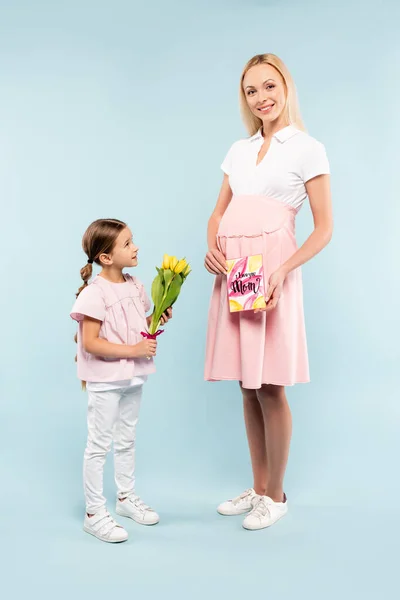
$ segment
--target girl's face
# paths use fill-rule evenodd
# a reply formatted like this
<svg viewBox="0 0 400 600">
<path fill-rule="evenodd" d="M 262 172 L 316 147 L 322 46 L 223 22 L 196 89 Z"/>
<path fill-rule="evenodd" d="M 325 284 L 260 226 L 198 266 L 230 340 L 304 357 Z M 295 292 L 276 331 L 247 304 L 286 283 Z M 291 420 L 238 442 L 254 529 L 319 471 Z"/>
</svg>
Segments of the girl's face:
<svg viewBox="0 0 400 600">
<path fill-rule="evenodd" d="M 128 226 L 120 232 L 117 238 L 112 253 L 101 255 L 100 260 L 104 266 L 112 266 L 120 269 L 137 266 L 138 262 L 138 252 L 139 248 L 134 244 L 132 237 L 132 233 Z"/>
<path fill-rule="evenodd" d="M 243 88 L 247 103 L 252 113 L 263 121 L 263 124 L 268 124 L 275 123 L 285 125 L 284 121 L 285 117 L 283 111 L 285 106 L 286 96 L 286 92 L 284 80 L 278 71 L 270 65 L 266 64 L 260 64 L 249 69 L 243 80 Z"/>
</svg>

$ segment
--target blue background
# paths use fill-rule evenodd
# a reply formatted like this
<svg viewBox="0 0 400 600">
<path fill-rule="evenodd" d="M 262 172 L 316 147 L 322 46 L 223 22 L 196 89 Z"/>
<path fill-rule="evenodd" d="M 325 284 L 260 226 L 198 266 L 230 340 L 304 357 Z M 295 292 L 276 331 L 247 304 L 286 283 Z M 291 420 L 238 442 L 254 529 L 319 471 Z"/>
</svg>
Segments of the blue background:
<svg viewBox="0 0 400 600">
<path fill-rule="evenodd" d="M 233 0 L 148 2 L 71 0 L 67 2 L 0 0 L 0 173 L 2 220 L 1 281 L 2 338 L 1 351 L 1 507 L 2 589 L 17 599 L 40 590 L 41 598 L 104 597 L 120 592 L 138 598 L 239 598 L 250 595 L 288 599 L 378 598 L 395 593 L 400 528 L 399 483 L 398 310 L 399 203 L 397 190 L 399 122 L 399 5 L 395 0 L 319 2 Z M 312 384 L 287 389 L 294 416 L 294 434 L 286 487 L 291 508 L 287 517 L 269 530 L 251 533 L 241 529 L 241 518 L 224 519 L 215 513 L 216 504 L 252 485 L 239 390 L 235 383 L 209 384 L 202 381 L 207 311 L 212 279 L 203 268 L 207 221 L 216 200 L 222 178 L 219 166 L 231 142 L 246 135 L 237 107 L 240 70 L 252 55 L 271 51 L 283 57 L 297 84 L 303 117 L 310 133 L 325 143 L 332 167 L 335 231 L 331 245 L 303 269 Z M 85 259 L 80 238 L 92 219 L 111 216 L 128 221 L 141 250 L 137 275 L 149 286 L 164 252 L 188 257 L 194 268 L 158 348 L 158 372 L 146 386 L 138 438 L 137 466 L 138 492 L 162 514 L 158 527 L 142 528 L 129 521 L 130 542 L 114 547 L 82 534 L 83 506 L 81 472 L 86 433 L 86 400 L 76 379 L 74 325 L 68 316 Z M 298 242 L 302 242 L 313 228 L 308 206 L 298 216 Z M 113 470 L 107 464 L 106 491 L 114 510 Z"/>
</svg>

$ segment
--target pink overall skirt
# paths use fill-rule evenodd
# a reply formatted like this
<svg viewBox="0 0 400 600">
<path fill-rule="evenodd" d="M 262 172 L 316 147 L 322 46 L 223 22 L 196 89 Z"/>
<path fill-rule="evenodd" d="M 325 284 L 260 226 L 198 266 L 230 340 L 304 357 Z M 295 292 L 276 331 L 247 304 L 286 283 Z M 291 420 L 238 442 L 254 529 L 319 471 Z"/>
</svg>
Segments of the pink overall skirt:
<svg viewBox="0 0 400 600">
<path fill-rule="evenodd" d="M 278 304 L 272 311 L 256 313 L 252 311 L 230 313 L 225 275 L 216 275 L 210 304 L 206 348 L 205 379 L 209 381 L 234 380 L 242 382 L 243 388 L 258 389 L 264 384 L 290 385 L 309 382 L 309 370 L 304 317 L 301 269 L 297 268 L 286 277 Z M 227 259 L 244 257 L 254 254 L 262 254 L 266 289 L 270 275 L 296 252 L 295 225 L 296 209 L 270 197 L 250 195 L 233 197 L 220 223 L 217 238 L 218 247 Z"/>
</svg>

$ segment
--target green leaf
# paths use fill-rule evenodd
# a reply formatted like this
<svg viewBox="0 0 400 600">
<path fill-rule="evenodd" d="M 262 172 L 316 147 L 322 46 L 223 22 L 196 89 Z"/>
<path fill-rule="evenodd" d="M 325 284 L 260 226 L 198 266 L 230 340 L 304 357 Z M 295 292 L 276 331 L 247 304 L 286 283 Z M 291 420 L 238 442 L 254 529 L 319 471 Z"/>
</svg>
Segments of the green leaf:
<svg viewBox="0 0 400 600">
<path fill-rule="evenodd" d="M 162 282 L 161 278 L 158 274 L 154 279 L 152 284 L 151 293 L 152 300 L 155 307 L 161 303 L 164 293 L 164 286 Z"/>
<path fill-rule="evenodd" d="M 164 275 L 165 291 L 167 290 L 173 278 L 174 274 L 170 269 L 166 269 L 165 271 L 164 269 Z"/>
<path fill-rule="evenodd" d="M 179 295 L 181 289 L 182 283 L 182 279 L 180 276 L 176 276 L 172 281 L 168 289 L 165 297 L 160 308 L 161 316 L 165 311 L 168 308 L 175 302 Z"/>
<path fill-rule="evenodd" d="M 161 288 L 156 287 L 155 283 L 155 291 L 154 298 L 152 294 L 154 306 L 154 320 L 159 321 L 164 311 L 162 309 L 169 288 L 174 277 L 174 274 L 171 270 L 167 269 L 164 272 L 164 281 L 162 284 Z"/>
<path fill-rule="evenodd" d="M 156 333 L 157 329 L 158 330 L 160 323 L 160 319 L 158 319 L 157 321 L 155 311 L 152 316 L 151 322 L 149 328 L 149 333 L 152 334 Z"/>
<path fill-rule="evenodd" d="M 160 277 L 162 282 L 164 282 L 164 269 L 156 267 L 158 273 Z"/>
</svg>

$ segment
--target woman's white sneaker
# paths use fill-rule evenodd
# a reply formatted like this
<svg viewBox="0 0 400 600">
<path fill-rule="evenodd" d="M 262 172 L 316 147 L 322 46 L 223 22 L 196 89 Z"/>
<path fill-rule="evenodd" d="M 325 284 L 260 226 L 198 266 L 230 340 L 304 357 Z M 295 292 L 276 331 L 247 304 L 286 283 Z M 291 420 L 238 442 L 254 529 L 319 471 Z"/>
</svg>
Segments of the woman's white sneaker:
<svg viewBox="0 0 400 600">
<path fill-rule="evenodd" d="M 269 496 L 259 496 L 257 501 L 255 503 L 253 508 L 243 521 L 243 528 L 250 530 L 256 530 L 268 527 L 275 523 L 287 513 L 288 509 L 288 505 L 286 495 L 284 496 L 284 502 L 274 502 Z"/>
<path fill-rule="evenodd" d="M 117 543 L 126 541 L 128 538 L 128 534 L 126 530 L 116 522 L 105 508 L 90 517 L 86 513 L 83 530 L 103 541 L 111 543 Z"/>
<path fill-rule="evenodd" d="M 136 522 L 143 525 L 154 525 L 158 523 L 160 519 L 158 514 L 151 508 L 147 505 L 137 496 L 131 496 L 122 501 L 118 499 L 116 506 L 116 511 L 119 515 L 133 519 Z"/>
<path fill-rule="evenodd" d="M 259 497 L 253 488 L 250 488 L 235 498 L 227 501 L 219 505 L 217 509 L 218 513 L 225 516 L 231 516 L 243 514 L 252 510 L 254 504 Z"/>
</svg>

